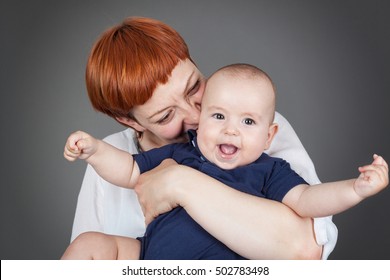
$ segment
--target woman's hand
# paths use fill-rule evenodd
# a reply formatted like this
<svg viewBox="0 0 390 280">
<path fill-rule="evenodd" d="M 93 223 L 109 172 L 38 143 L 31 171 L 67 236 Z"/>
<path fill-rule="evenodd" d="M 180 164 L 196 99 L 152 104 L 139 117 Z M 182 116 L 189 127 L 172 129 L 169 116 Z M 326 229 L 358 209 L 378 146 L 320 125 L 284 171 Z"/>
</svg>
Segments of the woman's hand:
<svg viewBox="0 0 390 280">
<path fill-rule="evenodd" d="M 159 215 L 168 212 L 179 205 L 175 202 L 172 190 L 173 186 L 171 175 L 174 168 L 179 165 L 172 159 L 168 159 L 163 161 L 160 165 L 152 170 L 142 174 L 141 175 L 134 189 L 136 192 L 145 217 L 145 223 L 148 224 Z"/>
</svg>

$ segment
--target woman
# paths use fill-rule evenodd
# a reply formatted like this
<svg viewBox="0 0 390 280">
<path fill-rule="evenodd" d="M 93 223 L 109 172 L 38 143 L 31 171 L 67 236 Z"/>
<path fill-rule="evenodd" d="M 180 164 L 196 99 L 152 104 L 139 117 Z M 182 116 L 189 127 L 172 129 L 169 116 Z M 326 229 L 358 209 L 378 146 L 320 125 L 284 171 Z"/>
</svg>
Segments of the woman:
<svg viewBox="0 0 390 280">
<path fill-rule="evenodd" d="M 337 238 L 337 231 L 330 218 L 312 220 L 299 218 L 293 211 L 279 203 L 241 193 L 224 185 L 201 173 L 172 163 L 167 164 L 142 176 L 136 189 L 137 193 L 111 186 L 97 175 L 92 168 L 88 166 L 79 197 L 72 236 L 72 240 L 82 232 L 97 231 L 117 235 L 135 237 L 143 235 L 145 228 L 144 222 L 150 222 L 154 217 L 179 205 L 185 208 L 189 215 L 210 233 L 238 254 L 250 259 L 291 258 L 326 258 L 333 249 Z M 108 115 L 130 128 L 122 132 L 107 137 L 106 141 L 131 153 L 136 153 L 170 143 L 187 141 L 185 131 L 197 127 L 205 80 L 191 59 L 186 44 L 177 32 L 163 23 L 151 19 L 141 18 L 131 18 L 105 32 L 93 48 L 87 65 L 86 76 L 88 94 L 95 109 Z M 285 158 L 299 174 L 312 184 L 319 182 L 311 161 L 289 123 L 278 113 L 275 120 L 279 125 L 279 131 L 269 152 L 270 155 Z M 230 207 L 228 201 L 235 201 L 235 207 Z M 137 199 L 137 194 L 145 216 L 144 217 Z"/>
</svg>

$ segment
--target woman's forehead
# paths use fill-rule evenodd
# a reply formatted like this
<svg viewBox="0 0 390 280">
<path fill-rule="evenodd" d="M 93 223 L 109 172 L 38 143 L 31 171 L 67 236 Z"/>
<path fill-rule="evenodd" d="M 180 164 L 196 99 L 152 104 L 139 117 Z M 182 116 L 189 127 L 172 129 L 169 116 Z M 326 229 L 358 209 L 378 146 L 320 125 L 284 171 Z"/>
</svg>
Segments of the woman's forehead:
<svg viewBox="0 0 390 280">
<path fill-rule="evenodd" d="M 174 105 L 182 98 L 183 98 L 190 89 L 201 74 L 195 65 L 188 59 L 184 60 L 185 61 L 180 61 L 173 70 L 166 84 L 159 84 L 154 91 L 152 96 L 146 103 L 135 108 L 138 113 L 141 113 L 149 118 L 150 118 L 162 111 L 166 110 L 166 108 Z"/>
</svg>

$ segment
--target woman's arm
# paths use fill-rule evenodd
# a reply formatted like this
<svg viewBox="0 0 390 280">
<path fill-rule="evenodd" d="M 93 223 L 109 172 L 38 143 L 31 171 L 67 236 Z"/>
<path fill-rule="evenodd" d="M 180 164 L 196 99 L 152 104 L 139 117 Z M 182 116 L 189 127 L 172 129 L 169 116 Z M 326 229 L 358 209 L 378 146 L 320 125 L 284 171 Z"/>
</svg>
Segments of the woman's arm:
<svg viewBox="0 0 390 280">
<path fill-rule="evenodd" d="M 163 169 L 152 171 L 153 175 L 146 173 L 141 176 L 136 189 L 147 220 L 149 222 L 158 214 L 166 212 L 179 205 L 185 208 L 189 215 L 207 231 L 234 251 L 243 256 L 250 259 L 319 259 L 321 255 L 321 247 L 316 244 L 314 236 L 312 220 L 299 217 L 289 208 L 278 202 L 245 194 L 223 184 L 207 175 L 185 166 L 179 165 L 172 165 Z M 157 193 L 153 186 L 159 187 Z"/>
</svg>

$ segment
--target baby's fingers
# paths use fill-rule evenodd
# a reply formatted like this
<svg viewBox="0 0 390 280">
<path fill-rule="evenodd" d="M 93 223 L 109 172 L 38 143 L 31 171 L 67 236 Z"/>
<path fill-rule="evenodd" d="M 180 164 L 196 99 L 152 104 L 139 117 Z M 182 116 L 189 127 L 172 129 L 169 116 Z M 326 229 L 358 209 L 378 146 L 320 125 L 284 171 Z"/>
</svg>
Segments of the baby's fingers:
<svg viewBox="0 0 390 280">
<path fill-rule="evenodd" d="M 77 132 L 72 133 L 68 138 L 65 145 L 64 152 L 64 156 L 67 160 L 72 161 L 76 160 L 81 154 L 82 150 L 82 145 L 84 144 L 81 144 L 83 139 L 87 134 L 81 131 L 77 131 Z"/>
<path fill-rule="evenodd" d="M 370 164 L 372 165 L 368 165 L 360 167 L 359 168 L 359 172 L 368 174 L 369 172 L 370 174 L 373 172 L 385 177 L 388 176 L 388 172 L 387 168 L 383 165 L 378 165 Z"/>
<path fill-rule="evenodd" d="M 387 176 L 388 178 L 388 173 L 389 171 L 387 162 L 380 156 L 376 154 L 374 154 L 373 157 L 374 160 L 373 160 L 372 164 L 364 166 L 359 168 L 359 171 L 362 172 L 369 170 L 375 170 Z"/>
<path fill-rule="evenodd" d="M 383 166 L 386 171 L 388 172 L 388 166 L 387 162 L 383 159 L 384 158 L 376 154 L 375 153 L 373 157 L 374 159 L 374 160 L 372 164 L 378 166 L 376 165 Z"/>
<path fill-rule="evenodd" d="M 359 171 L 364 180 L 367 180 L 372 182 L 376 182 L 380 185 L 383 186 L 387 186 L 389 182 L 388 171 L 387 166 L 383 165 L 378 165 L 370 164 L 372 165 L 368 165 L 361 167 L 359 167 Z"/>
<path fill-rule="evenodd" d="M 64 156 L 67 160 L 72 161 L 76 160 L 80 155 L 81 153 L 81 151 L 77 149 L 77 147 L 76 145 L 76 149 L 74 149 L 68 146 L 65 146 L 64 152 Z"/>
</svg>

